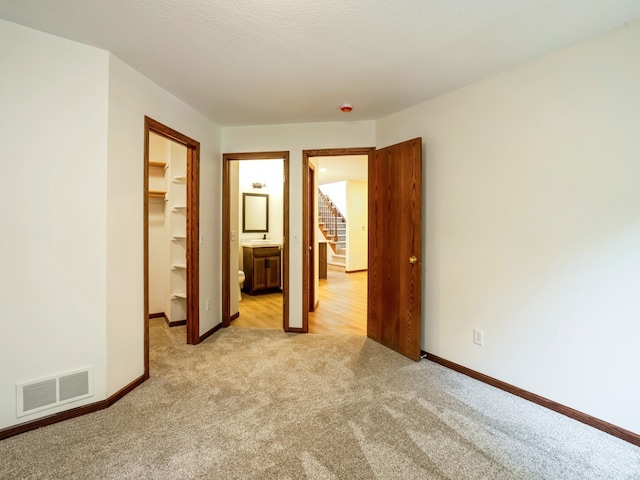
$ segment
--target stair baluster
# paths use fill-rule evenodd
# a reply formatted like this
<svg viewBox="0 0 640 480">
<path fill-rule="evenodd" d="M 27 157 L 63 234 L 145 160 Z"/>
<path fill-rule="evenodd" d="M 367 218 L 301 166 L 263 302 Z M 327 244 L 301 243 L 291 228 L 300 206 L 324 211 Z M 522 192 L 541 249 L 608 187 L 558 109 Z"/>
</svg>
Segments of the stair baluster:
<svg viewBox="0 0 640 480">
<path fill-rule="evenodd" d="M 339 248 L 344 248 L 344 244 L 340 247 L 341 242 L 340 238 L 340 234 L 338 226 L 347 222 L 344 216 L 335 205 L 328 196 L 324 195 L 321 191 L 318 191 L 318 203 L 319 225 L 325 236 L 334 253 L 337 253 Z"/>
</svg>

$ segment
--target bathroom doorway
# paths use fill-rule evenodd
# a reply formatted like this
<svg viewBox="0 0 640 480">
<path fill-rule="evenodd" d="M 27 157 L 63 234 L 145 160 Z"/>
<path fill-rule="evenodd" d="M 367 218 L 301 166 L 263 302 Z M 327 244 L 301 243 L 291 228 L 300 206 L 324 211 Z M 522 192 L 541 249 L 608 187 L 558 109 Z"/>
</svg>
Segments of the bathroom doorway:
<svg viewBox="0 0 640 480">
<path fill-rule="evenodd" d="M 233 320 L 243 324 L 241 309 L 251 313 L 252 317 L 261 317 L 270 325 L 290 331 L 288 317 L 288 292 L 289 250 L 287 241 L 289 232 L 289 152 L 256 152 L 256 153 L 223 154 L 223 217 L 222 236 L 223 240 L 222 259 L 222 325 L 227 328 Z"/>
</svg>

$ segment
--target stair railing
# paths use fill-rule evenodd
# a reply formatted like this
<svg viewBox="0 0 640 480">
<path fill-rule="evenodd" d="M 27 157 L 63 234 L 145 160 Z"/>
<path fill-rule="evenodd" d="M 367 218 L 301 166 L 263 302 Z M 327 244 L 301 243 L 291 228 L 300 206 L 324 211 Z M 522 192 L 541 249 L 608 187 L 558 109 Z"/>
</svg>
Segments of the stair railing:
<svg viewBox="0 0 640 480">
<path fill-rule="evenodd" d="M 345 223 L 345 218 L 329 197 L 325 195 L 318 189 L 318 213 L 320 226 L 335 253 L 337 248 L 336 245 L 339 240 L 338 223 Z"/>
</svg>

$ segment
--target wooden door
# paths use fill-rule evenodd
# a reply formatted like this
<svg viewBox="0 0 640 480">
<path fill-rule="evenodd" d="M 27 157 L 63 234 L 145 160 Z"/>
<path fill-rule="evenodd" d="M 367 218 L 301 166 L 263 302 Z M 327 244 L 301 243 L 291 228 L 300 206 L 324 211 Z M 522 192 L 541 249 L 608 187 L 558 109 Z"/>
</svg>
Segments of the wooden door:
<svg viewBox="0 0 640 480">
<path fill-rule="evenodd" d="M 422 192 L 421 181 L 422 139 L 417 138 L 412 140 L 378 150 L 369 158 L 368 173 L 368 218 L 369 224 L 368 265 L 368 337 L 416 361 L 420 360 L 421 324 L 422 219 Z"/>
<path fill-rule="evenodd" d="M 309 221 L 307 221 L 308 234 L 307 237 L 307 246 L 308 254 L 306 257 L 308 272 L 307 284 L 308 282 L 308 312 L 315 312 L 316 292 L 315 251 L 316 239 L 315 232 L 317 215 L 315 209 L 315 200 L 317 196 L 317 189 L 315 185 L 315 169 L 313 165 L 308 163 L 308 183 L 306 205 Z"/>
</svg>

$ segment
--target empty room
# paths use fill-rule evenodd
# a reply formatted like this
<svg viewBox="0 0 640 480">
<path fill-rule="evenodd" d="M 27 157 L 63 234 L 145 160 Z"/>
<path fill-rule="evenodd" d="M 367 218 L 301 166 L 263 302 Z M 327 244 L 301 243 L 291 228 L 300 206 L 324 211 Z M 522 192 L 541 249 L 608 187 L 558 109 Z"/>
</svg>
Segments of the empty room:
<svg viewBox="0 0 640 480">
<path fill-rule="evenodd" d="M 0 478 L 219 478 L 640 479 L 639 349 L 640 221 L 640 3 L 626 0 L 461 1 L 139 1 L 24 0 L 0 2 L 0 144 L 3 239 L 0 251 Z M 351 155 L 363 165 L 330 181 L 344 181 L 343 191 L 327 190 L 326 172 Z M 354 311 L 360 316 L 358 327 L 330 330 Z M 332 289 L 343 310 L 333 309 L 326 294 Z M 358 280 L 357 295 L 345 286 Z"/>
</svg>

